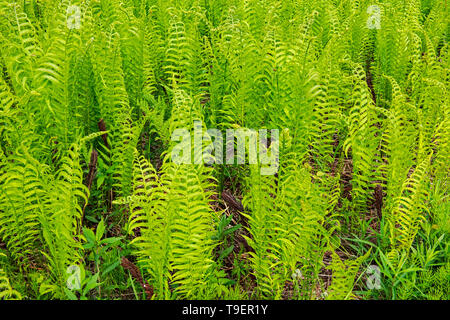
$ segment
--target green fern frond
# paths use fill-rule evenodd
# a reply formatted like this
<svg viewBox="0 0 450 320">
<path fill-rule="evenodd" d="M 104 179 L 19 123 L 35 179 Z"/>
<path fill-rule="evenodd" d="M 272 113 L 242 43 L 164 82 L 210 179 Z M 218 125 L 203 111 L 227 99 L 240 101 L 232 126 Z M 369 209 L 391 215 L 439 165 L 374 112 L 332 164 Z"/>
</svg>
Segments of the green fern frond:
<svg viewBox="0 0 450 320">
<path fill-rule="evenodd" d="M 422 222 L 424 221 L 424 215 L 428 210 L 424 200 L 427 194 L 426 183 L 426 175 L 429 169 L 432 155 L 431 153 L 415 168 L 413 173 L 404 181 L 401 192 L 396 199 L 396 203 L 392 213 L 392 220 L 390 223 L 390 240 L 392 247 L 392 255 L 396 252 L 402 250 L 409 250 Z"/>
<path fill-rule="evenodd" d="M 332 260 L 331 264 L 329 268 L 332 272 L 332 282 L 330 286 L 327 291 L 327 300 L 341 300 L 356 299 L 354 292 L 353 294 L 353 289 L 356 276 L 362 263 L 370 254 L 370 249 L 365 255 L 352 260 L 348 259 L 342 261 L 339 255 L 335 251 L 331 251 Z"/>
</svg>

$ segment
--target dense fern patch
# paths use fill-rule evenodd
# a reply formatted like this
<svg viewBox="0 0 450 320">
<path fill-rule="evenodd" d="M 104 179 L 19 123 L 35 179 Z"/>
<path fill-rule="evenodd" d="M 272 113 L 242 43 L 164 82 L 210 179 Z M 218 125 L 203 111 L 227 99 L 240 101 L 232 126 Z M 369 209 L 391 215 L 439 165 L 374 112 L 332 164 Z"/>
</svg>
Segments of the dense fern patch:
<svg viewBox="0 0 450 320">
<path fill-rule="evenodd" d="M 14 1 L 0 0 L 0 299 L 449 299 L 449 175 L 450 169 L 449 10 L 445 0 L 245 0 L 36 0 Z M 250 155 L 255 131 L 267 129 L 270 133 L 259 147 L 275 164 L 267 175 L 267 162 L 247 160 L 217 161 L 231 146 L 219 138 L 232 130 L 245 134 L 250 141 L 245 150 Z M 172 156 L 184 145 L 182 162 Z M 214 156 L 197 162 L 215 145 Z"/>
</svg>

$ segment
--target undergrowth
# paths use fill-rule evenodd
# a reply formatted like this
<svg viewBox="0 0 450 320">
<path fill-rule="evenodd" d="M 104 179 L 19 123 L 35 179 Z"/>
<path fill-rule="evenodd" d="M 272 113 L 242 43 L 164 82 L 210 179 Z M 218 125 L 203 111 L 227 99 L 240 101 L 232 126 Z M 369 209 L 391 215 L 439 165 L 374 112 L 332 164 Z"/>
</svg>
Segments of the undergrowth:
<svg viewBox="0 0 450 320">
<path fill-rule="evenodd" d="M 0 299 L 449 299 L 449 172 L 450 166 L 449 35 L 449 7 L 445 0 L 303 0 L 184 0 L 40 0 L 0 1 Z M 263 163 L 177 163 L 171 156 L 179 146 L 172 134 L 178 130 L 194 135 L 199 130 L 212 140 L 212 128 L 224 134 L 227 129 L 279 129 L 279 142 L 271 135 L 268 150 L 280 149 L 275 174 L 262 174 Z M 193 158 L 209 147 L 205 144 L 188 151 Z M 379 25 L 367 24 L 378 13 Z"/>
</svg>

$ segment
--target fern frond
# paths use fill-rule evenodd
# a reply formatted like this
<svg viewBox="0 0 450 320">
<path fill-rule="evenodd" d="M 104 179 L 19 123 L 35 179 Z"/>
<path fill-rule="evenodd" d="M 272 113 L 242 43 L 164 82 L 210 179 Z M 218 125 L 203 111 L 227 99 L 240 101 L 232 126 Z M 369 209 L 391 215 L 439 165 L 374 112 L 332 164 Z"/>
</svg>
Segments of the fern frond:
<svg viewBox="0 0 450 320">
<path fill-rule="evenodd" d="M 423 160 L 417 166 L 411 176 L 404 181 L 401 192 L 396 199 L 396 203 L 392 213 L 393 219 L 390 226 L 391 233 L 390 240 L 392 248 L 391 255 L 398 251 L 405 250 L 409 250 L 423 220 L 425 214 L 428 210 L 424 200 L 427 194 L 426 183 L 426 175 L 429 169 L 432 153 Z"/>
<path fill-rule="evenodd" d="M 339 255 L 333 250 L 331 252 L 332 260 L 331 264 L 329 268 L 332 272 L 332 281 L 331 285 L 328 289 L 327 294 L 327 300 L 343 300 L 354 299 L 355 297 L 353 290 L 355 278 L 362 262 L 367 258 L 370 253 L 370 250 L 363 256 L 357 258 L 353 260 L 349 259 L 342 261 Z"/>
</svg>

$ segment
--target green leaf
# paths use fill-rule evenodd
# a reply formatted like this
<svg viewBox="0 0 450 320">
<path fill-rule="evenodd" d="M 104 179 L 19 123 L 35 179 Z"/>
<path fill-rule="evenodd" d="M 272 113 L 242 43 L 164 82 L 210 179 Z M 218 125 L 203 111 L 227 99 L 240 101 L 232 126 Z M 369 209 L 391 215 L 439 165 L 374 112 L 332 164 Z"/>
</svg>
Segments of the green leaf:
<svg viewBox="0 0 450 320">
<path fill-rule="evenodd" d="M 97 282 L 99 277 L 99 273 L 97 273 L 89 279 L 83 291 L 83 295 L 86 295 L 89 291 L 93 289 L 99 285 L 101 284 Z"/>
<path fill-rule="evenodd" d="M 104 182 L 106 176 L 104 175 L 100 176 L 97 179 L 97 188 L 100 189 L 100 188 Z"/>
<path fill-rule="evenodd" d="M 221 252 L 219 259 L 220 260 L 224 259 L 226 257 L 233 251 L 234 247 L 234 245 L 231 246 Z"/>
<path fill-rule="evenodd" d="M 69 300 L 78 300 L 78 299 L 74 293 L 68 289 L 66 288 L 64 288 L 64 291 Z"/>
<path fill-rule="evenodd" d="M 100 241 L 103 236 L 105 230 L 105 226 L 103 218 L 102 218 L 100 222 L 97 226 L 95 238 L 96 238 L 97 242 L 101 242 Z"/>
<path fill-rule="evenodd" d="M 100 241 L 101 244 L 113 244 L 121 240 L 121 237 L 109 237 L 111 238 L 106 238 Z"/>
<path fill-rule="evenodd" d="M 114 262 L 111 264 L 103 271 L 102 276 L 102 277 L 104 276 L 113 270 L 118 266 L 120 265 L 120 260 L 119 260 L 115 262 Z"/>
<path fill-rule="evenodd" d="M 96 242 L 96 238 L 92 230 L 88 228 L 84 227 L 83 228 L 83 233 L 89 243 L 93 243 L 92 244 Z"/>
</svg>

